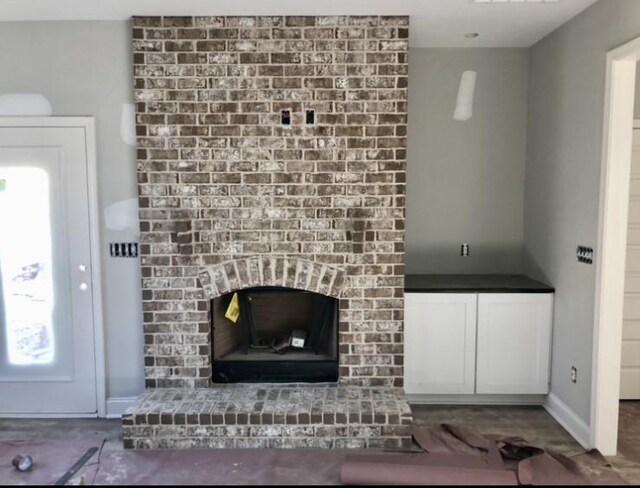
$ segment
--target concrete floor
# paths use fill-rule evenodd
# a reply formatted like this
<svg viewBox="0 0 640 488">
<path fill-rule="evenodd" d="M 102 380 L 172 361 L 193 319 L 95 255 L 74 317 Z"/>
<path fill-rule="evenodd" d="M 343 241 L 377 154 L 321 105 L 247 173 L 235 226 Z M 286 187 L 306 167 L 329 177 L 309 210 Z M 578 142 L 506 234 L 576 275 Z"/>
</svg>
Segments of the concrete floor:
<svg viewBox="0 0 640 488">
<path fill-rule="evenodd" d="M 339 482 L 339 467 L 347 452 L 327 450 L 237 450 L 141 452 L 122 450 L 120 421 L 97 419 L 30 420 L 0 419 L 0 445 L 9 441 L 25 441 L 24 448 L 28 449 L 31 444 L 51 442 L 59 456 L 65 441 L 68 446 L 81 446 L 89 440 L 105 439 L 99 466 L 95 463 L 94 471 L 88 470 L 87 481 L 95 480 L 97 484 L 203 483 L 250 484 L 334 484 Z M 568 454 L 582 452 L 580 445 L 541 407 L 521 406 L 426 406 L 413 406 L 415 423 L 422 425 L 455 424 L 486 434 L 519 435 L 533 444 Z M 619 455 L 610 459 L 613 466 L 629 483 L 640 484 L 640 402 L 621 402 Z M 79 457 L 77 452 L 70 451 L 69 460 L 59 461 L 68 469 Z"/>
</svg>

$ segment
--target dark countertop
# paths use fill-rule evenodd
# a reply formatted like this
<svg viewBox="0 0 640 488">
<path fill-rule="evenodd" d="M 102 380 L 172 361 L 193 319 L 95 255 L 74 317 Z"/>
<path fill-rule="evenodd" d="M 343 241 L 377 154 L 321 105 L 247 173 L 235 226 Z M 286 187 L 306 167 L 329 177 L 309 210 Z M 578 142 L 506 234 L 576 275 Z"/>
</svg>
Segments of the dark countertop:
<svg viewBox="0 0 640 488">
<path fill-rule="evenodd" d="M 444 275 L 422 274 L 410 274 L 405 276 L 405 293 L 472 293 L 476 292 L 487 293 L 553 293 L 555 288 L 522 275 Z"/>
</svg>

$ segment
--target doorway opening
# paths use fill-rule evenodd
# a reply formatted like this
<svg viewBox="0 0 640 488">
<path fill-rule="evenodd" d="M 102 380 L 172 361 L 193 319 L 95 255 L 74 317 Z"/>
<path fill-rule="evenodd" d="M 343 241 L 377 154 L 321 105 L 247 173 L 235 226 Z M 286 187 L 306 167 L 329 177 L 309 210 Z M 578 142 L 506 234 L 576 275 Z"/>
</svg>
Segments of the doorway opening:
<svg viewBox="0 0 640 488">
<path fill-rule="evenodd" d="M 640 105 L 634 112 L 634 123 L 629 194 L 629 214 L 628 219 L 625 284 L 623 314 L 621 365 L 621 377 L 620 400 L 636 403 L 640 398 L 640 119 Z M 627 409 L 634 406 L 626 405 Z M 636 88 L 636 99 L 638 94 Z"/>
<path fill-rule="evenodd" d="M 621 377 L 621 349 L 623 333 L 624 302 L 630 192 L 634 118 L 634 106 L 637 64 L 640 59 L 640 37 L 607 53 L 607 75 L 606 82 L 600 200 L 596 279 L 594 340 L 590 432 L 590 444 L 605 455 L 615 455 L 617 451 Z"/>
</svg>

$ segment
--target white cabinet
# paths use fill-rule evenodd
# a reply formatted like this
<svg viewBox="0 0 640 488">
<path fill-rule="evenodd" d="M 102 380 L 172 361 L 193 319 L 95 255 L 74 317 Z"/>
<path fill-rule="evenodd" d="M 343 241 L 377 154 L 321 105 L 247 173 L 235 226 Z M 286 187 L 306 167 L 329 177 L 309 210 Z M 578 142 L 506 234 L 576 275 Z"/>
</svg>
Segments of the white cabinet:
<svg viewBox="0 0 640 488">
<path fill-rule="evenodd" d="M 477 357 L 476 394 L 548 394 L 549 384 L 552 304 L 552 294 L 528 294 L 511 293 L 507 294 L 478 294 Z"/>
<path fill-rule="evenodd" d="M 548 394 L 553 293 L 408 293 L 405 297 L 405 391 L 410 394 Z"/>
<path fill-rule="evenodd" d="M 465 394 L 474 393 L 476 340 L 476 296 L 469 294 L 443 294 L 407 294 L 405 309 L 405 392 L 410 393 Z"/>
</svg>

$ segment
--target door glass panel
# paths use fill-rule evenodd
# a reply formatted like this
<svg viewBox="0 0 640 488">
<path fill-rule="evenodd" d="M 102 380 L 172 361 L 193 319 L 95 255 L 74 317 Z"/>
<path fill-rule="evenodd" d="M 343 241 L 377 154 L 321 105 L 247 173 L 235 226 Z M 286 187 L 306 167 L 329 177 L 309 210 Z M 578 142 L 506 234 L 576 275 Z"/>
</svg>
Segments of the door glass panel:
<svg viewBox="0 0 640 488">
<path fill-rule="evenodd" d="M 7 351 L 1 351 L 7 355 L 9 364 L 21 366 L 51 364 L 55 359 L 53 316 L 55 302 L 53 294 L 50 184 L 47 172 L 39 168 L 22 166 L 0 168 L 0 300 L 0 324 L 4 329 Z"/>
</svg>

